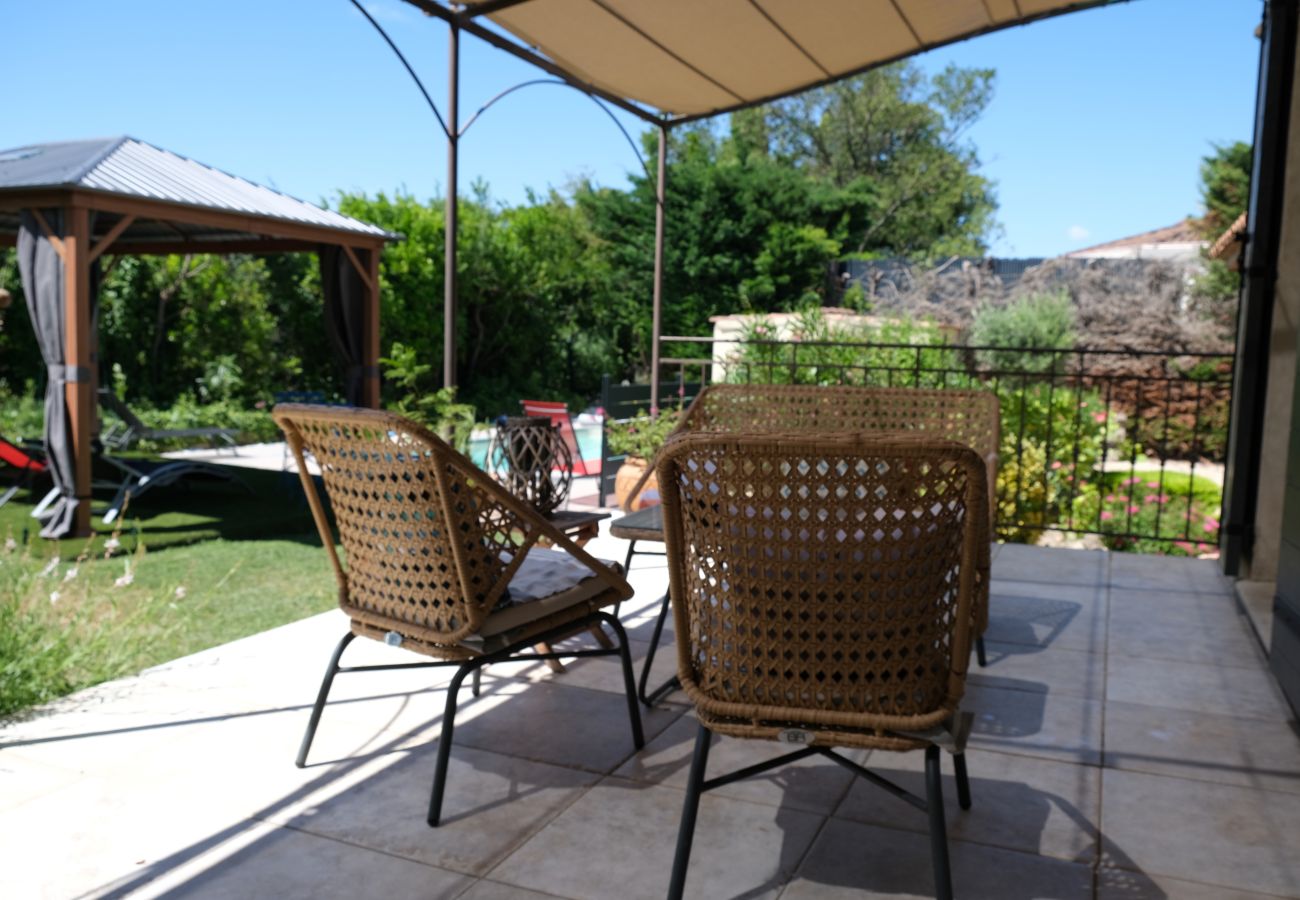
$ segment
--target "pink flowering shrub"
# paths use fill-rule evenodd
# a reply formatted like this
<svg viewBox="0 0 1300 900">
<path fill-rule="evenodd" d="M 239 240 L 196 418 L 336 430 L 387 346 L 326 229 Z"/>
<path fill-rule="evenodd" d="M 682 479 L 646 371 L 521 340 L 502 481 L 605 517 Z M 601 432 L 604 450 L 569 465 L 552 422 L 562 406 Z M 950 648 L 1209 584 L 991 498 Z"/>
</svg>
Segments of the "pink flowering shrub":
<svg viewBox="0 0 1300 900">
<path fill-rule="evenodd" d="M 1080 510 L 1082 517 L 1075 520 L 1075 527 L 1102 533 L 1105 546 L 1114 550 L 1173 555 L 1202 556 L 1216 553 L 1220 522 L 1218 517 L 1221 498 L 1220 486 L 1205 478 L 1177 472 L 1166 472 L 1162 478 L 1147 471 L 1135 476 L 1120 472 L 1109 474 L 1105 479 L 1108 492 Z"/>
</svg>

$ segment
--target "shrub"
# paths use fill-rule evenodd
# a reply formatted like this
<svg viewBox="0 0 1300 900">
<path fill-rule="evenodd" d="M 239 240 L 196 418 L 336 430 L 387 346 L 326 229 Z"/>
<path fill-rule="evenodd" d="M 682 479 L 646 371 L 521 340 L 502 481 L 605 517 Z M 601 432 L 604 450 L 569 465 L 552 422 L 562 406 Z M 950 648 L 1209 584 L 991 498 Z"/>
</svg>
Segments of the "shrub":
<svg viewBox="0 0 1300 900">
<path fill-rule="evenodd" d="M 21 391 L 14 388 L 0 378 L 0 436 L 12 441 L 38 438 L 43 434 L 44 411 L 43 398 L 38 392 L 34 383 L 29 381 Z"/>
<path fill-rule="evenodd" d="M 981 351 L 979 357 L 980 367 L 997 372 L 1038 373 L 1062 370 L 1065 360 L 1065 355 L 1025 352 L 1031 349 L 1070 349 L 1076 342 L 1076 326 L 1074 308 L 1067 292 L 1062 289 L 1051 293 L 1028 295 L 1005 307 L 983 306 L 977 313 L 970 333 L 973 345 L 1000 348 Z"/>
<path fill-rule="evenodd" d="M 1001 411 L 1001 435 L 998 486 L 999 531 L 1006 540 L 1033 543 L 1043 528 L 1070 521 L 1095 485 L 1089 485 L 1103 450 L 1105 407 L 1096 390 L 1082 390 L 1039 382 L 1024 384 L 1003 382 L 998 388 Z"/>
<path fill-rule="evenodd" d="M 202 400 L 191 393 L 187 392 L 180 395 L 168 407 L 153 409 L 143 406 L 133 406 L 133 411 L 149 427 L 161 429 L 187 429 L 217 426 L 235 431 L 239 442 L 260 442 L 280 440 L 281 436 L 264 402 L 251 408 L 241 399 Z M 167 450 L 202 443 L 203 439 L 187 438 L 161 441 L 140 441 L 141 450 Z"/>
<path fill-rule="evenodd" d="M 1102 493 L 1091 498 L 1081 513 L 1086 526 L 1103 532 L 1102 542 L 1111 550 L 1183 556 L 1196 556 L 1216 552 L 1220 525 L 1221 487 L 1206 478 L 1179 472 L 1165 472 L 1162 477 L 1159 470 L 1108 472 L 1101 480 Z M 1125 537 L 1118 533 L 1150 534 L 1156 537 Z"/>
<path fill-rule="evenodd" d="M 771 341 L 776 335 L 776 327 L 765 317 L 747 323 L 742 333 L 740 349 L 727 362 L 728 381 L 733 383 L 847 385 L 910 387 L 965 387 L 971 383 L 956 352 L 947 346 L 942 331 L 931 323 L 904 319 L 889 321 L 875 326 L 832 324 L 818 308 L 809 308 L 797 315 L 790 338 L 777 343 L 751 343 L 755 341 Z"/>
<path fill-rule="evenodd" d="M 606 428 L 609 450 L 616 455 L 625 455 L 650 460 L 677 426 L 683 409 L 663 409 L 658 416 L 653 418 L 643 411 L 639 411 L 637 416 L 623 421 L 613 420 L 606 422 Z"/>
<path fill-rule="evenodd" d="M 446 387 L 435 390 L 428 384 L 432 369 L 430 364 L 420 362 L 417 349 L 394 341 L 389 357 L 381 358 L 386 379 L 399 393 L 398 399 L 388 405 L 391 410 L 436 432 L 461 452 L 466 452 L 475 423 L 475 409 L 472 405 L 456 402 L 456 387 Z"/>
</svg>

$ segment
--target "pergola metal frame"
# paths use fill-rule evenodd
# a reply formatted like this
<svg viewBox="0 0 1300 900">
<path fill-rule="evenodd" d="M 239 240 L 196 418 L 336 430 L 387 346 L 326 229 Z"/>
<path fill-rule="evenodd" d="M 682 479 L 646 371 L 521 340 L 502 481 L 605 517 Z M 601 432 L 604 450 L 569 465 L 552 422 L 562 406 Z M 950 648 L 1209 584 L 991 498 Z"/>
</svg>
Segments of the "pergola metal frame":
<svg viewBox="0 0 1300 900">
<path fill-rule="evenodd" d="M 447 117 L 438 116 L 448 141 L 447 183 L 445 204 L 443 384 L 456 386 L 457 229 L 458 221 L 457 199 L 459 139 L 463 133 L 458 126 L 459 98 L 459 40 L 461 30 L 550 74 L 570 86 L 633 115 L 656 128 L 658 139 L 653 291 L 652 295 L 651 408 L 658 409 L 663 295 L 663 267 L 668 131 L 673 127 L 756 106 L 840 81 L 923 52 L 984 34 L 1085 9 L 1129 0 L 1083 0 L 1065 7 L 1022 16 L 1012 22 L 995 24 L 939 41 L 925 42 L 895 1 L 894 8 L 916 41 L 916 46 L 898 54 L 871 62 L 850 71 L 834 74 L 817 64 L 826 77 L 788 90 L 685 116 L 659 112 L 595 85 L 525 45 L 482 24 L 486 16 L 537 0 L 484 0 L 472 4 L 454 3 L 447 0 L 404 0 L 408 4 L 449 25 L 449 76 Z M 805 56 L 812 57 L 783 29 L 784 37 Z M 490 101 L 521 87 L 517 84 Z M 771 21 L 770 17 L 755 3 L 755 8 Z M 610 7 L 600 4 L 607 12 L 617 15 Z M 385 33 L 384 38 L 397 50 Z"/>
</svg>

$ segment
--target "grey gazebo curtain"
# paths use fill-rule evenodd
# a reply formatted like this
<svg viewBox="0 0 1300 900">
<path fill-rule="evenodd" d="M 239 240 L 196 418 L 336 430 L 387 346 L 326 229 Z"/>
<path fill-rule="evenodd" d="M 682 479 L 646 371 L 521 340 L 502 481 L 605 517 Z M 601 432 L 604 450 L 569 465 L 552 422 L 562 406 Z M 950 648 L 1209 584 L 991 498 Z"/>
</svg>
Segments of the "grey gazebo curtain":
<svg viewBox="0 0 1300 900">
<path fill-rule="evenodd" d="M 340 246 L 321 245 L 318 250 L 326 325 L 330 341 L 343 367 L 345 375 L 345 396 L 349 404 L 358 406 L 363 404 L 364 368 L 364 332 L 366 288 L 361 276 Z"/>
<path fill-rule="evenodd" d="M 17 240 L 18 265 L 30 319 L 47 368 L 44 440 L 49 469 L 61 497 L 46 511 L 41 535 L 48 538 L 59 538 L 71 533 L 75 525 L 75 512 L 80 502 L 89 500 L 90 485 L 77 485 L 70 417 L 65 390 L 67 382 L 89 379 L 91 373 L 67 367 L 65 357 L 65 267 L 58 251 L 30 211 L 23 210 Z M 54 236 L 61 238 L 65 232 L 62 211 L 46 210 L 42 214 Z"/>
</svg>

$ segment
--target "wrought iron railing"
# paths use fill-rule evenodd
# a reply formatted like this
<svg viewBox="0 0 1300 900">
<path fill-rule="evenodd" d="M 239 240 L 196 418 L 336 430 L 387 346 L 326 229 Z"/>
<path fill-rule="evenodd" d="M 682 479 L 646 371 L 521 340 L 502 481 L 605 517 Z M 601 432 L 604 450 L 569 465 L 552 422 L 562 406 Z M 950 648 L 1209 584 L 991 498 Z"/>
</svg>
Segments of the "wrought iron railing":
<svg viewBox="0 0 1300 900">
<path fill-rule="evenodd" d="M 989 389 L 1000 395 L 1002 424 L 997 527 L 1004 540 L 1034 541 L 1044 532 L 1098 535 L 1103 545 L 1116 549 L 1193 554 L 1213 553 L 1217 547 L 1233 361 L 1230 354 L 1083 348 L 1015 348 L 938 344 L 768 340 L 725 340 L 695 337 L 664 337 L 663 377 L 683 382 L 846 384 L 870 386 Z M 713 343 L 726 344 L 712 357 Z"/>
</svg>

